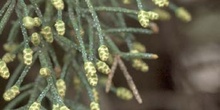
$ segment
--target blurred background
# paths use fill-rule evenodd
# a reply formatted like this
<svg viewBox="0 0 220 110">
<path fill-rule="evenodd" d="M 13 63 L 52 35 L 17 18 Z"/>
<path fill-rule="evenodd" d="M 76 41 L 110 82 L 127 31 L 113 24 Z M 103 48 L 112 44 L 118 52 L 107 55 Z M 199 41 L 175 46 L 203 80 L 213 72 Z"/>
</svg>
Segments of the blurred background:
<svg viewBox="0 0 220 110">
<path fill-rule="evenodd" d="M 143 104 L 138 104 L 136 100 L 126 101 L 119 99 L 112 93 L 105 94 L 104 90 L 100 89 L 101 95 L 101 105 L 104 110 L 220 110 L 220 0 L 172 0 L 176 5 L 185 7 L 192 15 L 192 21 L 188 23 L 185 23 L 176 18 L 173 12 L 171 12 L 172 16 L 171 20 L 162 22 L 157 22 L 159 27 L 159 33 L 152 35 L 143 35 L 136 34 L 137 41 L 141 41 L 146 47 L 148 52 L 159 54 L 159 59 L 155 60 L 145 60 L 149 65 L 150 69 L 148 73 L 143 73 L 133 70 L 129 62 L 127 66 L 130 72 L 143 100 Z M 115 86 L 123 86 L 128 87 L 126 80 L 118 68 L 114 80 Z M 9 27 L 6 28 L 3 34 L 0 38 L 0 44 L 4 43 L 7 36 Z M 7 81 L 0 79 L 1 88 L 0 93 L 2 95 Z M 130 19 L 126 19 L 130 26 L 139 26 L 137 22 Z M 6 104 L 0 97 L 0 108 Z M 1 46 L 0 48 L 0 55 L 1 57 L 4 53 Z M 0 0 L 0 8 L 5 2 L 5 0 Z M 121 48 L 126 50 L 126 45 L 122 45 Z M 33 77 L 29 76 L 28 80 L 34 79 Z M 10 67 L 14 67 L 12 63 Z"/>
<path fill-rule="evenodd" d="M 128 67 L 131 74 L 143 99 L 143 104 L 138 104 L 135 99 L 126 102 L 122 100 L 118 100 L 114 95 L 109 95 L 108 100 L 110 107 L 115 107 L 108 110 L 182 110 L 220 110 L 220 44 L 220 0 L 171 0 L 178 6 L 184 7 L 192 14 L 192 21 L 188 23 L 185 23 L 176 18 L 174 13 L 171 12 L 172 16 L 171 20 L 163 22 L 157 22 L 159 27 L 159 33 L 150 36 L 142 35 L 136 35 L 138 40 L 145 44 L 148 52 L 156 53 L 159 55 L 159 59 L 155 60 L 145 60 L 149 65 L 150 68 L 148 73 L 142 73 Z M 114 80 L 117 86 L 127 86 L 128 88 L 126 81 L 119 70 Z M 134 22 L 130 25 L 139 25 Z M 128 22 L 131 22 L 128 18 Z"/>
</svg>

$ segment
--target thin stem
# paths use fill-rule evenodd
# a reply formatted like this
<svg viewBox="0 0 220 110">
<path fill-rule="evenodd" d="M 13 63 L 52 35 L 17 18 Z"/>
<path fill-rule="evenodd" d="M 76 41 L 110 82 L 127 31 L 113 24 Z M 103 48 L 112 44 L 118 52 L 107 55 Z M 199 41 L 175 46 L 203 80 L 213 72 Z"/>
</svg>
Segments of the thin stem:
<svg viewBox="0 0 220 110">
<path fill-rule="evenodd" d="M 71 55 L 69 53 L 66 57 L 64 62 L 65 62 L 63 67 L 62 70 L 60 78 L 63 79 L 64 79 L 67 73 L 68 68 L 71 62 L 70 57 L 71 59 Z"/>
<path fill-rule="evenodd" d="M 110 48 L 115 54 L 119 54 L 120 52 L 120 51 L 116 45 L 111 39 L 112 38 L 106 37 L 105 36 L 106 41 L 108 44 Z"/>
<path fill-rule="evenodd" d="M 19 19 L 19 22 L 22 33 L 25 45 L 25 48 L 28 48 L 29 46 L 29 42 L 27 32 L 22 22 L 21 16 L 21 12 L 20 14 L 19 9 L 16 9 L 16 14 Z"/>
<path fill-rule="evenodd" d="M 130 50 L 131 50 L 132 44 L 132 39 L 134 39 L 132 36 L 132 34 L 123 34 L 122 38 L 124 38 L 126 42 L 129 49 Z M 125 21 L 124 17 L 121 13 L 117 13 L 117 17 L 119 21 L 120 26 L 124 28 L 126 28 L 127 27 Z M 115 1 L 117 0 L 111 0 L 113 6 L 119 7 L 117 6 L 119 6 L 118 2 Z M 139 12 L 134 13 L 136 14 Z"/>
<path fill-rule="evenodd" d="M 91 102 L 94 101 L 95 101 L 93 94 L 92 89 L 88 82 L 86 77 L 84 73 L 83 75 L 81 68 L 80 70 L 80 67 L 77 63 L 75 59 L 73 60 L 72 61 L 72 65 L 75 65 L 73 67 L 75 68 L 80 79 L 85 87 L 87 91 L 87 93 Z"/>
<path fill-rule="evenodd" d="M 19 4 L 21 5 L 23 10 L 24 10 L 24 16 L 28 16 L 29 10 L 28 12 L 28 8 L 24 1 L 25 0 L 19 0 Z"/>
<path fill-rule="evenodd" d="M 13 0 L 9 6 L 6 12 L 5 13 L 5 14 L 1 20 L 0 23 L 0 35 L 1 35 L 4 28 L 9 19 L 9 18 L 11 15 L 16 3 L 16 0 Z"/>
<path fill-rule="evenodd" d="M 52 59 L 53 62 L 55 66 L 56 67 L 60 68 L 60 64 L 59 64 L 57 56 L 53 47 L 51 46 L 53 45 L 47 44 L 46 44 L 49 49 L 49 54 Z"/>
<path fill-rule="evenodd" d="M 17 67 L 10 78 L 6 86 L 6 89 L 5 90 L 9 89 L 14 83 L 16 79 L 19 75 L 20 71 L 21 72 L 25 65 L 23 65 L 25 64 L 21 62 Z"/>
<path fill-rule="evenodd" d="M 21 87 L 20 86 L 20 91 L 25 91 L 26 93 L 26 90 L 32 88 L 34 85 L 34 83 L 30 83 L 25 85 Z"/>
<path fill-rule="evenodd" d="M 89 59 L 92 61 L 94 58 L 94 37 L 93 34 L 94 36 L 93 29 L 90 22 L 92 21 L 88 18 L 87 17 L 88 26 L 88 30 L 89 44 Z"/>
<path fill-rule="evenodd" d="M 20 23 L 19 25 L 19 20 L 18 20 L 14 22 L 12 27 L 9 33 L 9 37 L 7 38 L 7 42 L 13 42 L 17 36 L 18 32 L 19 28 L 18 30 Z"/>
<path fill-rule="evenodd" d="M 45 23 L 46 22 L 50 22 L 52 17 L 54 9 L 53 11 L 53 7 L 51 3 L 51 0 L 46 0 L 45 12 L 43 16 L 44 16 Z M 33 0 L 33 1 L 34 1 L 35 0 Z"/>
<path fill-rule="evenodd" d="M 50 89 L 50 86 L 52 85 L 47 85 L 46 87 L 41 93 L 37 99 L 37 102 L 42 102 L 43 98 L 45 97 L 47 93 Z"/>
<path fill-rule="evenodd" d="M 19 87 L 23 81 L 24 79 L 31 67 L 33 65 L 37 58 L 38 54 L 34 54 L 33 61 L 31 65 L 29 65 L 25 66 L 25 67 L 18 79 L 15 84 L 16 85 Z"/>
<path fill-rule="evenodd" d="M 158 55 L 157 54 L 147 53 L 120 53 L 120 56 L 124 57 L 122 58 L 131 59 L 135 58 L 148 59 L 157 59 L 158 57 Z"/>
<path fill-rule="evenodd" d="M 98 7 L 94 7 L 94 10 L 97 11 L 104 11 L 118 13 L 123 13 L 136 15 L 138 12 L 138 11 L 125 8 L 117 7 L 106 7 L 100 6 Z M 81 9 L 85 12 L 89 12 L 89 10 L 87 9 Z"/>
<path fill-rule="evenodd" d="M 51 87 L 50 92 L 51 92 L 53 96 L 53 100 L 57 102 L 55 103 L 61 104 L 59 105 L 64 105 L 63 101 L 59 94 L 58 93 L 58 92 L 55 86 L 55 82 L 56 78 L 55 77 L 55 73 L 52 67 L 52 64 L 50 60 L 49 61 L 49 57 L 46 51 L 47 48 L 45 48 L 45 42 L 43 42 L 41 46 L 42 46 L 38 52 L 40 53 L 39 56 L 40 61 L 41 65 L 41 67 L 48 67 L 50 69 L 51 73 L 51 75 L 46 78 L 48 85 L 52 86 Z"/>
<path fill-rule="evenodd" d="M 104 31 L 107 33 L 119 33 L 123 32 L 130 33 L 140 33 L 147 34 L 151 34 L 154 32 L 151 30 L 140 28 L 111 28 L 113 29 L 108 29 Z"/>
<path fill-rule="evenodd" d="M 60 105 L 64 105 L 64 103 L 57 90 L 53 81 L 52 77 L 48 77 L 47 80 L 48 84 L 52 85 L 51 86 L 50 92 L 51 92 L 53 96 L 53 100 L 55 100 L 57 104 L 58 103 Z"/>
<path fill-rule="evenodd" d="M 47 25 L 45 23 L 46 21 L 44 19 L 40 9 L 39 8 L 36 2 L 36 0 L 30 0 L 31 3 L 34 7 L 34 9 L 37 15 L 41 20 L 42 24 L 42 26 L 43 26 Z"/>
<path fill-rule="evenodd" d="M 125 65 L 119 56 L 117 56 L 118 61 L 120 68 L 122 71 L 126 79 L 129 86 L 133 93 L 135 97 L 139 104 L 140 103 L 141 105 L 142 101 L 142 98 L 141 98 L 139 93 L 137 89 L 135 84 L 134 83 L 133 79 L 132 78 L 128 72 L 126 66 Z"/>
<path fill-rule="evenodd" d="M 9 6 L 12 0 L 7 0 L 7 1 L 1 9 L 0 12 L 0 18 L 2 16 L 5 11 Z"/>
<path fill-rule="evenodd" d="M 20 22 L 20 26 L 21 28 L 24 41 L 25 44 L 25 48 L 28 48 L 29 46 L 29 42 L 27 32 L 25 28 L 22 24 L 22 22 Z"/>
<path fill-rule="evenodd" d="M 18 54 L 24 47 L 24 42 L 22 42 L 10 53 L 14 54 Z"/>
<path fill-rule="evenodd" d="M 39 18 L 40 16 L 40 19 L 43 19 L 43 16 L 40 9 L 39 8 L 36 2 L 36 0 L 30 0 L 31 3 L 34 7 L 36 13 Z"/>
<path fill-rule="evenodd" d="M 62 10 L 58 10 L 57 13 L 57 19 L 62 20 Z"/>
<path fill-rule="evenodd" d="M 76 44 L 72 41 L 68 39 L 65 37 L 60 37 L 55 35 L 54 37 L 58 44 L 62 46 L 64 49 L 65 50 L 69 51 L 70 48 L 77 50 L 81 52 L 83 52 L 80 50 L 82 49 L 78 47 L 77 44 Z"/>
<path fill-rule="evenodd" d="M 80 30 L 78 24 L 77 26 L 77 22 L 72 9 L 70 6 L 68 7 L 69 17 L 71 21 L 71 23 L 76 33 L 77 38 L 79 42 L 82 52 L 82 55 L 84 62 L 87 61 L 87 54 L 85 48 L 84 43 L 80 34 Z"/>
<path fill-rule="evenodd" d="M 104 43 L 104 41 L 102 29 L 100 25 L 100 23 L 97 15 L 92 4 L 90 0 L 85 0 L 89 9 L 89 11 L 91 14 L 93 18 L 94 24 L 94 25 L 96 28 L 98 32 L 99 39 L 100 43 L 100 45 L 103 45 Z"/>
<path fill-rule="evenodd" d="M 36 100 L 38 93 L 38 87 L 40 87 L 39 83 L 41 82 L 41 78 L 38 76 L 35 80 L 33 89 L 31 90 L 31 94 L 29 100 L 28 99 L 28 104 L 26 105 L 30 105 Z"/>
<path fill-rule="evenodd" d="M 137 4 L 139 10 L 143 10 L 143 6 L 141 0 L 136 0 Z"/>
<path fill-rule="evenodd" d="M 114 61 L 111 68 L 111 72 L 109 73 L 107 82 L 106 83 L 106 87 L 105 91 L 108 92 L 109 92 L 110 88 L 111 88 L 112 80 L 114 76 L 115 72 L 116 69 L 118 64 L 118 60 L 117 57 L 114 57 Z"/>
</svg>

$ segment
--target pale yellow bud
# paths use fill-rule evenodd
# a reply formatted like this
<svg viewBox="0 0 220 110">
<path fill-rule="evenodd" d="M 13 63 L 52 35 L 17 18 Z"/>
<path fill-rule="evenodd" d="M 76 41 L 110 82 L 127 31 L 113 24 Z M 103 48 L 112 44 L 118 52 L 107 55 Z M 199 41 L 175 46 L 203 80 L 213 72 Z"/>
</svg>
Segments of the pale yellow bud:
<svg viewBox="0 0 220 110">
<path fill-rule="evenodd" d="M 59 110 L 71 110 L 69 108 L 64 105 L 65 106 L 61 106 Z"/>
<path fill-rule="evenodd" d="M 63 97 L 65 96 L 66 88 L 66 84 L 64 80 L 63 79 L 59 79 L 56 81 L 56 85 L 58 92 L 62 98 Z"/>
<path fill-rule="evenodd" d="M 39 75 L 43 75 L 41 76 L 46 77 L 50 75 L 51 73 L 50 69 L 46 67 L 42 67 L 44 68 L 41 68 L 39 73 L 41 74 Z"/>
<path fill-rule="evenodd" d="M 25 48 L 23 51 L 23 55 L 24 63 L 27 65 L 31 65 L 32 63 L 33 56 L 33 52 L 31 48 Z"/>
<path fill-rule="evenodd" d="M 130 53 L 139 53 L 139 51 L 135 49 L 136 50 L 131 50 Z"/>
<path fill-rule="evenodd" d="M 137 52 L 142 52 L 142 53 L 146 52 L 146 49 L 144 45 L 139 42 L 134 42 L 132 46 L 133 49 L 139 51 Z"/>
<path fill-rule="evenodd" d="M 149 66 L 145 63 L 143 63 L 140 70 L 143 72 L 145 72 L 149 71 Z"/>
<path fill-rule="evenodd" d="M 35 26 L 39 27 L 41 24 L 42 23 L 39 17 L 34 17 L 33 20 L 34 18 L 34 22 Z"/>
<path fill-rule="evenodd" d="M 94 64 L 92 62 L 88 61 L 84 63 L 84 68 L 86 72 L 86 76 L 93 76 L 91 75 L 96 74 L 96 70 Z"/>
<path fill-rule="evenodd" d="M 131 4 L 131 0 L 122 0 L 123 4 Z"/>
<path fill-rule="evenodd" d="M 84 63 L 84 68 L 86 72 L 86 76 L 90 85 L 92 86 L 96 86 L 98 82 L 98 76 L 97 76 L 95 67 L 93 63 L 89 61 L 88 61 Z"/>
<path fill-rule="evenodd" d="M 149 16 L 147 12 L 143 10 L 140 10 L 138 13 L 138 20 L 142 27 L 146 27 L 145 28 L 149 26 L 149 21 L 150 23 L 149 18 Z"/>
<path fill-rule="evenodd" d="M 18 44 L 14 43 L 5 43 L 3 46 L 4 50 L 8 52 L 11 52 L 15 50 L 18 46 Z"/>
<path fill-rule="evenodd" d="M 142 61 L 139 59 L 133 59 L 132 62 L 132 67 L 138 70 L 140 70 L 140 69 L 142 65 Z"/>
<path fill-rule="evenodd" d="M 44 38 L 48 43 L 52 43 L 54 39 L 53 36 L 51 28 L 52 27 L 46 26 L 41 29 L 41 35 L 42 33 Z"/>
<path fill-rule="evenodd" d="M 7 53 L 3 55 L 5 56 L 2 57 L 2 60 L 6 63 L 8 63 L 14 61 L 14 60 L 16 56 L 15 54 L 11 53 Z"/>
<path fill-rule="evenodd" d="M 65 105 L 62 106 L 58 104 L 53 104 L 52 109 L 53 110 L 71 110 Z"/>
<path fill-rule="evenodd" d="M 9 101 L 13 99 L 20 93 L 19 88 L 19 87 L 15 85 L 13 86 L 6 91 L 3 95 L 3 97 L 5 101 Z"/>
<path fill-rule="evenodd" d="M 150 20 L 157 20 L 159 17 L 160 16 L 156 13 L 152 11 L 148 11 L 147 13 Z"/>
<path fill-rule="evenodd" d="M 63 36 L 65 33 L 65 23 L 61 20 L 57 20 L 55 24 L 56 31 L 59 33 L 57 34 Z"/>
<path fill-rule="evenodd" d="M 34 102 L 34 104 L 33 102 L 29 108 L 29 110 L 41 110 L 41 104 L 38 102 Z"/>
<path fill-rule="evenodd" d="M 39 45 L 41 40 L 40 39 L 40 35 L 36 32 L 34 32 L 31 36 L 31 43 L 32 41 L 33 45 L 38 46 Z"/>
<path fill-rule="evenodd" d="M 52 109 L 53 110 L 60 110 L 60 105 L 58 104 L 53 104 Z"/>
<path fill-rule="evenodd" d="M 91 102 L 90 105 L 90 110 L 100 110 L 99 104 L 96 102 Z"/>
<path fill-rule="evenodd" d="M 118 97 L 124 100 L 131 100 L 133 97 L 133 93 L 132 95 L 131 91 L 126 88 L 122 87 L 119 87 L 116 89 L 116 93 L 117 97 Z"/>
<path fill-rule="evenodd" d="M 181 7 L 175 10 L 175 12 L 176 16 L 180 19 L 185 22 L 187 22 L 191 21 L 191 15 L 190 14 L 185 8 Z"/>
<path fill-rule="evenodd" d="M 167 0 L 151 0 L 155 3 L 154 4 L 160 7 L 168 6 L 169 5 L 169 1 Z"/>
<path fill-rule="evenodd" d="M 88 81 L 91 86 L 96 86 L 98 82 L 98 78 L 97 74 L 95 74 L 91 76 L 87 76 Z"/>
<path fill-rule="evenodd" d="M 170 13 L 164 10 L 158 8 L 154 10 L 153 11 L 157 13 L 158 13 L 160 21 L 161 20 L 169 20 L 171 17 Z"/>
<path fill-rule="evenodd" d="M 51 0 L 54 7 L 58 10 L 63 10 L 64 8 L 64 4 L 63 0 Z"/>
<path fill-rule="evenodd" d="M 149 69 L 148 65 L 143 61 L 140 59 L 133 59 L 132 61 L 132 65 L 134 68 L 143 72 L 147 72 Z"/>
<path fill-rule="evenodd" d="M 5 62 L 4 61 L 0 59 L 0 76 L 5 79 L 8 79 L 10 75 L 9 70 Z"/>
<path fill-rule="evenodd" d="M 109 53 L 110 54 L 107 46 L 103 45 L 101 45 L 98 49 L 98 53 L 101 60 L 103 61 L 107 61 L 109 57 Z"/>
<path fill-rule="evenodd" d="M 92 90 L 95 102 L 98 102 L 99 100 L 99 95 L 96 89 L 94 87 Z"/>
<path fill-rule="evenodd" d="M 34 27 L 35 26 L 34 19 L 32 17 L 28 16 L 24 17 L 23 20 L 22 18 L 23 24 L 25 27 L 25 28 L 30 29 Z"/>
<path fill-rule="evenodd" d="M 102 61 L 98 61 L 96 64 L 97 68 L 97 70 L 101 72 L 102 73 L 107 74 L 111 73 L 109 72 L 111 71 L 109 67 L 106 63 Z"/>
</svg>

